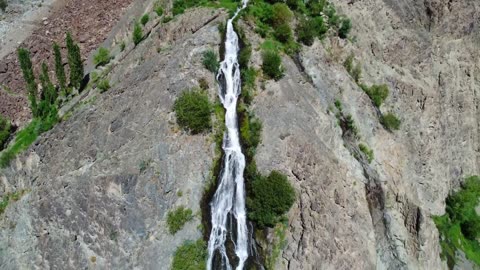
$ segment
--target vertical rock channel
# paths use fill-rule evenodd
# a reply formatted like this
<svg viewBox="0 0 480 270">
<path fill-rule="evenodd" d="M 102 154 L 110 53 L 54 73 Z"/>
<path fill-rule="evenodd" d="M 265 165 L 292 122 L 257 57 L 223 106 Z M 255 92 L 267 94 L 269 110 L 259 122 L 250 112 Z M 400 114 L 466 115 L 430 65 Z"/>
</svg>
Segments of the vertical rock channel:
<svg viewBox="0 0 480 270">
<path fill-rule="evenodd" d="M 248 230 L 246 221 L 245 198 L 245 187 L 243 175 L 245 164 L 245 157 L 241 149 L 238 126 L 237 107 L 237 101 L 241 91 L 240 69 L 238 61 L 239 43 L 238 36 L 233 27 L 233 21 L 240 11 L 247 6 L 248 0 L 243 0 L 242 5 L 228 22 L 225 43 L 225 56 L 218 73 L 217 78 L 219 85 L 219 97 L 226 111 L 225 118 L 226 130 L 224 134 L 223 143 L 224 156 L 217 189 L 210 204 L 211 210 L 211 223 L 212 227 L 208 244 L 208 252 L 207 269 L 232 269 L 232 265 L 236 265 L 237 270 L 243 269 L 248 256 Z M 232 243 L 235 254 L 228 254 L 227 243 Z"/>
</svg>

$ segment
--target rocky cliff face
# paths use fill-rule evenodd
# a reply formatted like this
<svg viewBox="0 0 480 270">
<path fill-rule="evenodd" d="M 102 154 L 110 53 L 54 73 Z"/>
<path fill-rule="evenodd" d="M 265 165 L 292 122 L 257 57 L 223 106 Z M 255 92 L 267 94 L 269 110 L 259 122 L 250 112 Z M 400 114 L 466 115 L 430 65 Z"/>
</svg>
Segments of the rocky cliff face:
<svg viewBox="0 0 480 270">
<path fill-rule="evenodd" d="M 355 42 L 346 42 L 333 38 L 304 48 L 297 62 L 284 56 L 285 76 L 282 80 L 260 82 L 252 108 L 263 123 L 262 142 L 257 150 L 256 161 L 261 171 L 279 170 L 287 174 L 297 190 L 298 200 L 289 214 L 288 243 L 274 269 L 446 269 L 446 264 L 439 257 L 438 232 L 430 217 L 443 213 L 445 196 L 465 176 L 480 173 L 480 122 L 479 99 L 480 79 L 479 16 L 480 4 L 474 1 L 353 0 L 332 2 L 353 20 Z M 31 268 L 33 264 L 41 268 L 118 268 L 167 269 L 173 252 L 183 241 L 200 237 L 197 218 L 176 236 L 168 235 L 165 224 L 166 212 L 174 206 L 185 205 L 197 211 L 214 155 L 213 142 L 205 135 L 190 136 L 178 131 L 171 110 L 174 99 L 183 89 L 197 85 L 198 78 L 207 77 L 213 99 L 217 88 L 212 75 L 201 67 L 201 53 L 208 48 L 218 48 L 221 43 L 216 24 L 225 20 L 226 14 L 212 10 L 198 9 L 176 18 L 173 22 L 154 26 L 148 38 L 137 48 L 118 57 L 111 74 L 112 90 L 102 95 L 89 93 L 70 119 L 57 126 L 40 140 L 10 168 L 1 172 L 0 193 L 26 189 L 30 190 L 22 199 L 8 207 L 0 222 L 0 269 Z M 362 64 L 363 81 L 368 84 L 388 84 L 391 94 L 380 110 L 394 112 L 402 121 L 401 130 L 392 133 L 385 130 L 379 122 L 377 109 L 340 64 L 352 51 Z M 332 108 L 336 99 L 341 101 L 345 112 L 351 114 L 359 131 L 360 139 L 355 143 L 344 136 Z M 260 40 L 249 23 L 242 23 L 254 50 L 252 61 L 257 68 L 260 64 Z M 354 158 L 358 142 L 365 142 L 375 152 L 373 163 Z M 178 198 L 177 190 L 182 190 L 184 195 Z"/>
</svg>

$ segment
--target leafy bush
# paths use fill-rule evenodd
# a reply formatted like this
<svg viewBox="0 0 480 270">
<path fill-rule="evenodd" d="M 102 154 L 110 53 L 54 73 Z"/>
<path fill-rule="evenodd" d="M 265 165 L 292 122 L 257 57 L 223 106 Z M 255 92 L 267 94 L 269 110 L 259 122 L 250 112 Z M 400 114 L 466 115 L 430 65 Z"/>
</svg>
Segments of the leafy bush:
<svg viewBox="0 0 480 270">
<path fill-rule="evenodd" d="M 101 81 L 100 81 L 97 86 L 101 93 L 102 93 L 110 89 L 111 86 L 110 85 L 109 80 L 105 79 Z"/>
<path fill-rule="evenodd" d="M 308 9 L 312 15 L 320 15 L 323 11 L 326 4 L 326 0 L 310 0 L 309 2 L 308 0 L 307 7 Z"/>
<path fill-rule="evenodd" d="M 94 59 L 93 59 L 95 66 L 101 66 L 105 65 L 109 63 L 111 59 L 110 53 L 108 49 L 103 47 L 100 47 L 99 51 L 94 55 Z"/>
<path fill-rule="evenodd" d="M 251 194 L 249 198 L 247 198 L 247 205 L 249 209 L 248 216 L 251 220 L 256 222 L 259 227 L 273 227 L 290 208 L 295 201 L 295 191 L 289 182 L 286 176 L 276 171 L 272 171 L 268 177 L 260 176 L 253 180 Z"/>
<path fill-rule="evenodd" d="M 8 5 L 6 0 L 0 0 L 0 9 L 5 12 L 6 9 Z"/>
<path fill-rule="evenodd" d="M 133 41 L 135 45 L 135 46 L 139 44 L 143 39 L 143 32 L 141 27 L 140 24 L 136 23 L 135 24 L 133 34 Z"/>
<path fill-rule="evenodd" d="M 177 123 L 183 128 L 190 131 L 193 134 L 197 134 L 210 129 L 211 127 L 211 118 L 212 106 L 206 94 L 199 91 L 189 90 L 191 91 L 184 91 L 178 98 L 175 102 L 174 107 L 177 119 Z"/>
<path fill-rule="evenodd" d="M 209 89 L 209 85 L 207 80 L 204 78 L 202 78 L 198 80 L 199 85 L 200 89 L 205 90 Z"/>
<path fill-rule="evenodd" d="M 380 121 L 383 126 L 389 130 L 397 130 L 400 128 L 401 122 L 395 115 L 391 113 L 387 113 L 381 117 Z"/>
<path fill-rule="evenodd" d="M 342 20 L 341 26 L 338 31 L 338 33 L 339 37 L 343 39 L 347 38 L 348 35 L 350 31 L 352 26 L 351 21 L 350 19 L 346 18 Z"/>
<path fill-rule="evenodd" d="M 446 202 L 446 215 L 433 217 L 433 219 L 440 233 L 440 242 L 442 249 L 442 257 L 447 259 L 448 266 L 452 269 L 455 264 L 457 250 L 462 250 L 468 259 L 478 265 L 480 265 L 480 245 L 478 241 L 480 230 L 480 218 L 475 209 L 478 205 L 480 197 L 480 176 L 473 176 L 466 179 L 460 190 L 448 196 Z"/>
<path fill-rule="evenodd" d="M 172 12 L 174 16 L 181 14 L 188 8 L 189 8 L 193 7 L 197 5 L 202 1 L 200 0 L 175 0 L 173 4 Z"/>
<path fill-rule="evenodd" d="M 369 163 L 373 162 L 374 156 L 373 150 L 372 150 L 367 146 L 364 144 L 359 144 L 359 147 L 360 151 L 364 153 Z"/>
<path fill-rule="evenodd" d="M 215 52 L 212 50 L 208 50 L 203 53 L 203 58 L 202 62 L 205 68 L 214 73 L 215 73 L 218 71 L 219 67 L 219 61 L 217 60 L 217 56 Z"/>
<path fill-rule="evenodd" d="M 316 30 L 316 34 L 318 38 L 322 39 L 327 32 L 328 31 L 328 27 L 325 24 L 322 16 L 317 16 L 312 18 L 313 25 L 315 30 Z"/>
<path fill-rule="evenodd" d="M 373 85 L 369 88 L 364 86 L 362 86 L 362 88 L 370 98 L 374 104 L 375 106 L 380 107 L 388 96 L 389 92 L 388 86 L 384 84 L 382 85 Z"/>
<path fill-rule="evenodd" d="M 315 23 L 311 20 L 304 18 L 302 18 L 297 26 L 297 29 L 296 29 L 298 41 L 308 46 L 312 45 L 316 36 L 316 32 Z"/>
<path fill-rule="evenodd" d="M 5 145 L 7 141 L 10 136 L 11 130 L 11 126 L 10 122 L 1 115 L 0 116 L 0 151 L 3 150 Z"/>
<path fill-rule="evenodd" d="M 159 15 L 159 17 L 163 15 L 164 11 L 164 10 L 161 6 L 157 6 L 155 9 L 155 11 L 157 15 L 158 17 Z"/>
<path fill-rule="evenodd" d="M 343 65 L 349 74 L 352 74 L 353 66 L 354 55 L 352 52 L 346 59 L 343 64 Z"/>
<path fill-rule="evenodd" d="M 263 62 L 262 65 L 262 70 L 265 75 L 275 80 L 278 80 L 283 77 L 283 70 L 281 58 L 277 52 L 271 50 L 267 50 L 263 52 L 262 57 Z"/>
<path fill-rule="evenodd" d="M 353 69 L 351 71 L 351 73 L 350 73 L 354 80 L 357 84 L 359 83 L 361 78 L 361 74 L 362 72 L 360 63 L 357 63 Z"/>
<path fill-rule="evenodd" d="M 141 18 L 140 23 L 141 21 L 141 24 L 145 26 L 148 22 L 149 20 L 149 16 L 148 14 L 144 14 Z"/>
<path fill-rule="evenodd" d="M 174 234 L 183 228 L 184 224 L 193 219 L 193 215 L 192 210 L 184 207 L 185 206 L 181 206 L 179 207 L 173 211 L 169 211 L 169 212 L 167 216 L 167 223 L 170 234 Z"/>
<path fill-rule="evenodd" d="M 283 23 L 285 24 L 281 24 L 276 27 L 275 28 L 274 35 L 277 40 L 283 43 L 287 43 L 288 41 L 292 39 L 292 31 L 290 27 L 287 23 Z"/>
<path fill-rule="evenodd" d="M 208 253 L 206 244 L 201 238 L 195 242 L 189 241 L 186 242 L 176 250 L 174 255 L 171 270 L 206 270 L 206 261 Z"/>
<path fill-rule="evenodd" d="M 173 18 L 170 16 L 165 16 L 162 20 L 163 23 L 167 23 L 171 21 Z"/>
<path fill-rule="evenodd" d="M 259 119 L 245 113 L 245 114 L 241 122 L 240 129 L 241 141 L 246 150 L 245 153 L 248 156 L 253 157 L 256 148 L 261 140 L 261 136 L 262 124 Z"/>
<path fill-rule="evenodd" d="M 293 17 L 293 14 L 286 4 L 282 3 L 275 3 L 272 7 L 272 11 L 270 19 L 270 24 L 274 27 L 276 27 L 283 24 L 287 24 L 290 23 Z"/>
<path fill-rule="evenodd" d="M 125 41 L 122 41 L 120 44 L 120 49 L 122 53 L 125 49 L 126 45 Z"/>
</svg>

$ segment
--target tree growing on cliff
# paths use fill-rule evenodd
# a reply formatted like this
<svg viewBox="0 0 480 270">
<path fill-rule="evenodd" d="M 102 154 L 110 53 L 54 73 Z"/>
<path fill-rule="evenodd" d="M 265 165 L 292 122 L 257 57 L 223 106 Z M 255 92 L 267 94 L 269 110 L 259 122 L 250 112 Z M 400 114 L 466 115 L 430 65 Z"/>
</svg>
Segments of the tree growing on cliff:
<svg viewBox="0 0 480 270">
<path fill-rule="evenodd" d="M 81 56 L 80 48 L 73 40 L 70 33 L 67 33 L 66 41 L 68 54 L 68 62 L 70 69 L 70 83 L 74 88 L 79 88 L 84 76 L 84 71 Z"/>
<path fill-rule="evenodd" d="M 27 85 L 28 96 L 33 116 L 37 116 L 37 86 L 35 82 L 35 78 L 29 51 L 23 48 L 18 48 L 18 56 L 24 79 Z"/>
<path fill-rule="evenodd" d="M 42 101 L 46 101 L 48 105 L 54 105 L 58 95 L 54 86 L 49 77 L 47 64 L 45 63 L 46 62 L 42 63 L 42 71 L 40 77 L 40 79 L 42 87 Z"/>
<path fill-rule="evenodd" d="M 139 23 L 135 23 L 133 34 L 133 40 L 136 47 L 143 39 L 143 32 L 141 27 Z"/>
<path fill-rule="evenodd" d="M 55 66 L 55 72 L 57 79 L 58 86 L 60 90 L 66 90 L 66 79 L 65 72 L 62 59 L 61 52 L 59 45 L 56 43 L 54 43 L 53 48 L 54 52 Z"/>
</svg>

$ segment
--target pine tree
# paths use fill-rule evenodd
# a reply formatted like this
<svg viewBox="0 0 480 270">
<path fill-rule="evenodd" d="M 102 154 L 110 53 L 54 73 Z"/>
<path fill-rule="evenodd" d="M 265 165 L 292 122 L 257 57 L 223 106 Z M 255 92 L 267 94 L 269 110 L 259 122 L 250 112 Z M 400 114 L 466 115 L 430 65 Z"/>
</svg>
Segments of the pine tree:
<svg viewBox="0 0 480 270">
<path fill-rule="evenodd" d="M 59 89 L 62 90 L 66 90 L 66 79 L 65 72 L 62 61 L 61 51 L 59 46 L 56 42 L 53 46 L 54 51 L 55 65 L 55 71 L 57 79 Z"/>
<path fill-rule="evenodd" d="M 40 79 L 43 91 L 42 96 L 44 101 L 45 101 L 50 105 L 54 105 L 55 102 L 57 98 L 57 94 L 56 90 L 54 86 L 50 80 L 48 72 L 48 67 L 45 61 L 42 65 L 42 72 L 40 76 Z"/>
<path fill-rule="evenodd" d="M 33 70 L 32 63 L 30 57 L 30 53 L 27 49 L 19 48 L 18 51 L 18 56 L 20 64 L 25 81 L 27 85 L 28 96 L 30 103 L 33 116 L 36 117 L 37 115 L 37 86 L 35 82 L 35 78 Z"/>
<path fill-rule="evenodd" d="M 67 33 L 66 41 L 68 54 L 68 61 L 70 69 L 70 84 L 74 87 L 79 88 L 84 76 L 83 64 L 81 58 L 80 47 L 76 44 L 74 42 L 70 34 L 71 33 Z"/>
</svg>

